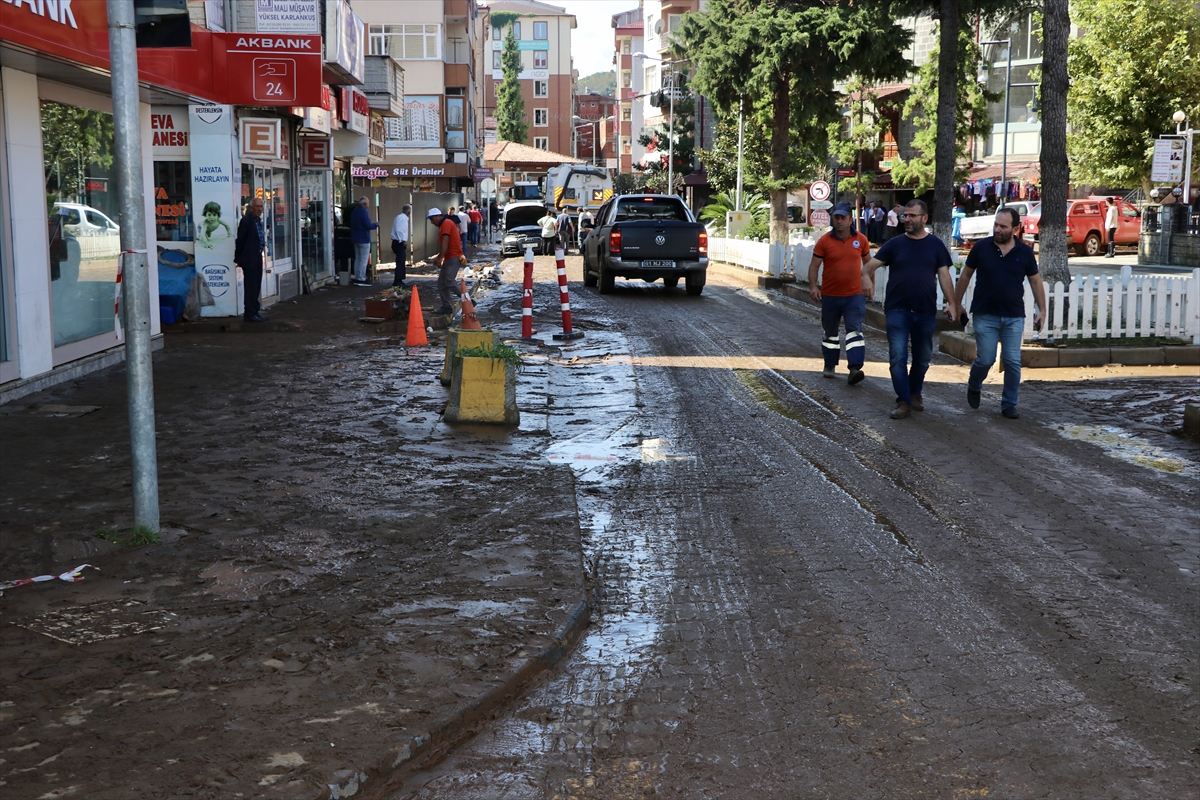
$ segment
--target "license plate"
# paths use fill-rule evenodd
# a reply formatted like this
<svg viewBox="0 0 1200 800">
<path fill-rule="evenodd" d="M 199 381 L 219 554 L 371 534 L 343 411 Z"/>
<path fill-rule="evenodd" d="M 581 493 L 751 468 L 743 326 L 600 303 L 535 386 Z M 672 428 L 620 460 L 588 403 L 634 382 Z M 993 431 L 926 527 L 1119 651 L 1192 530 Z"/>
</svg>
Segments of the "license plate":
<svg viewBox="0 0 1200 800">
<path fill-rule="evenodd" d="M 641 262 L 643 268 L 663 269 L 673 269 L 676 265 L 674 261 L 664 260 L 645 260 Z"/>
</svg>

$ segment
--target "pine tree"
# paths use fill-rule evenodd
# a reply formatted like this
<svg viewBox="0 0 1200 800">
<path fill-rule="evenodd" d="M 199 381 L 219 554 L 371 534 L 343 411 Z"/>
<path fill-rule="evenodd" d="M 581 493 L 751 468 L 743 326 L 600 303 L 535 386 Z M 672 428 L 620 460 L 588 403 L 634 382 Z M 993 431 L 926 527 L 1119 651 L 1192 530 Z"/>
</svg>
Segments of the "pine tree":
<svg viewBox="0 0 1200 800">
<path fill-rule="evenodd" d="M 882 154 L 883 138 L 889 126 L 889 120 L 885 113 L 890 105 L 878 99 L 873 90 L 873 86 L 858 75 L 848 83 L 845 90 L 849 109 L 849 129 L 843 136 L 843 125 L 846 118 L 830 123 L 827 129 L 832 154 L 842 165 L 855 165 L 855 175 L 842 179 L 837 187 L 840 192 L 854 192 L 856 209 L 861 211 L 866 193 L 875 181 L 876 174 L 863 169 L 865 159 L 877 157 Z"/>
<path fill-rule="evenodd" d="M 528 126 L 519 78 L 521 67 L 521 54 L 511 24 L 510 24 L 504 43 L 501 59 L 503 78 L 497 92 L 496 114 L 497 120 L 497 134 L 499 139 L 527 144 Z"/>
<path fill-rule="evenodd" d="M 642 170 L 646 175 L 645 186 L 666 193 L 676 193 L 682 186 L 682 178 L 692 172 L 695 157 L 694 118 L 695 100 L 688 91 L 686 77 L 676 73 L 678 84 L 676 97 L 673 107 L 673 119 L 668 113 L 668 119 L 649 133 L 643 133 L 638 137 L 642 148 L 654 143 L 657 152 L 667 153 L 672 150 L 670 140 L 673 134 L 674 139 L 673 154 L 675 187 L 667 187 L 668 173 L 666 160 L 652 161 Z M 670 108 L 665 96 L 663 110 Z"/>
</svg>

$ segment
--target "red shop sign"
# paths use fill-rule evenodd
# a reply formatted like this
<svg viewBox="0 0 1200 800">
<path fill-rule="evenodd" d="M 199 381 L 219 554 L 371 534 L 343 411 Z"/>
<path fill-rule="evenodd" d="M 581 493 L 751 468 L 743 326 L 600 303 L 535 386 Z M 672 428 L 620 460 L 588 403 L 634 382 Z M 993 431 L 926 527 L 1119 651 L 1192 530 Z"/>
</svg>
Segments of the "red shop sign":
<svg viewBox="0 0 1200 800">
<path fill-rule="evenodd" d="M 228 104 L 258 106 L 320 106 L 322 101 L 322 54 L 321 37 L 317 35 L 252 35 L 234 34 L 217 34 L 219 43 L 224 45 L 224 69 L 219 71 L 228 83 L 222 100 Z"/>
</svg>

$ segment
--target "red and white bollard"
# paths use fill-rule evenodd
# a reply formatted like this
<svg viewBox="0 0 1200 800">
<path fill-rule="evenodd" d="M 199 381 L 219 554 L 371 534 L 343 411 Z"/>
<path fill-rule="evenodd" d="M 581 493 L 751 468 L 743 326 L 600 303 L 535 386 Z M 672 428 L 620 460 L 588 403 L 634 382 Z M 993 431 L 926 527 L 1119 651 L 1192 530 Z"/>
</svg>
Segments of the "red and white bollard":
<svg viewBox="0 0 1200 800">
<path fill-rule="evenodd" d="M 555 340 L 570 340 L 584 337 L 583 332 L 572 332 L 572 320 L 563 248 L 557 248 L 555 253 L 560 295 L 560 302 L 563 324 L 563 333 L 551 336 Z"/>
<path fill-rule="evenodd" d="M 533 339 L 534 330 L 532 324 L 533 302 L 533 282 L 534 256 L 532 246 L 527 246 L 525 253 L 523 287 L 521 332 L 521 341 L 541 344 L 540 340 Z"/>
</svg>

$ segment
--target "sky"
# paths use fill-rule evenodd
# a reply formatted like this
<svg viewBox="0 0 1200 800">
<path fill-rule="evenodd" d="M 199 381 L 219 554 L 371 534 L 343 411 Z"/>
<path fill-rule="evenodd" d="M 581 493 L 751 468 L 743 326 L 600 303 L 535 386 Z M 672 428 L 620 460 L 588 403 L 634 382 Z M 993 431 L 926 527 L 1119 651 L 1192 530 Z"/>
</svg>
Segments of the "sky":
<svg viewBox="0 0 1200 800">
<path fill-rule="evenodd" d="M 576 15 L 577 27 L 572 32 L 572 55 L 575 67 L 581 77 L 613 69 L 612 59 L 614 52 L 614 33 L 611 23 L 612 15 L 637 8 L 639 0 L 543 0 L 551 4 L 565 8 L 567 12 Z"/>
</svg>

